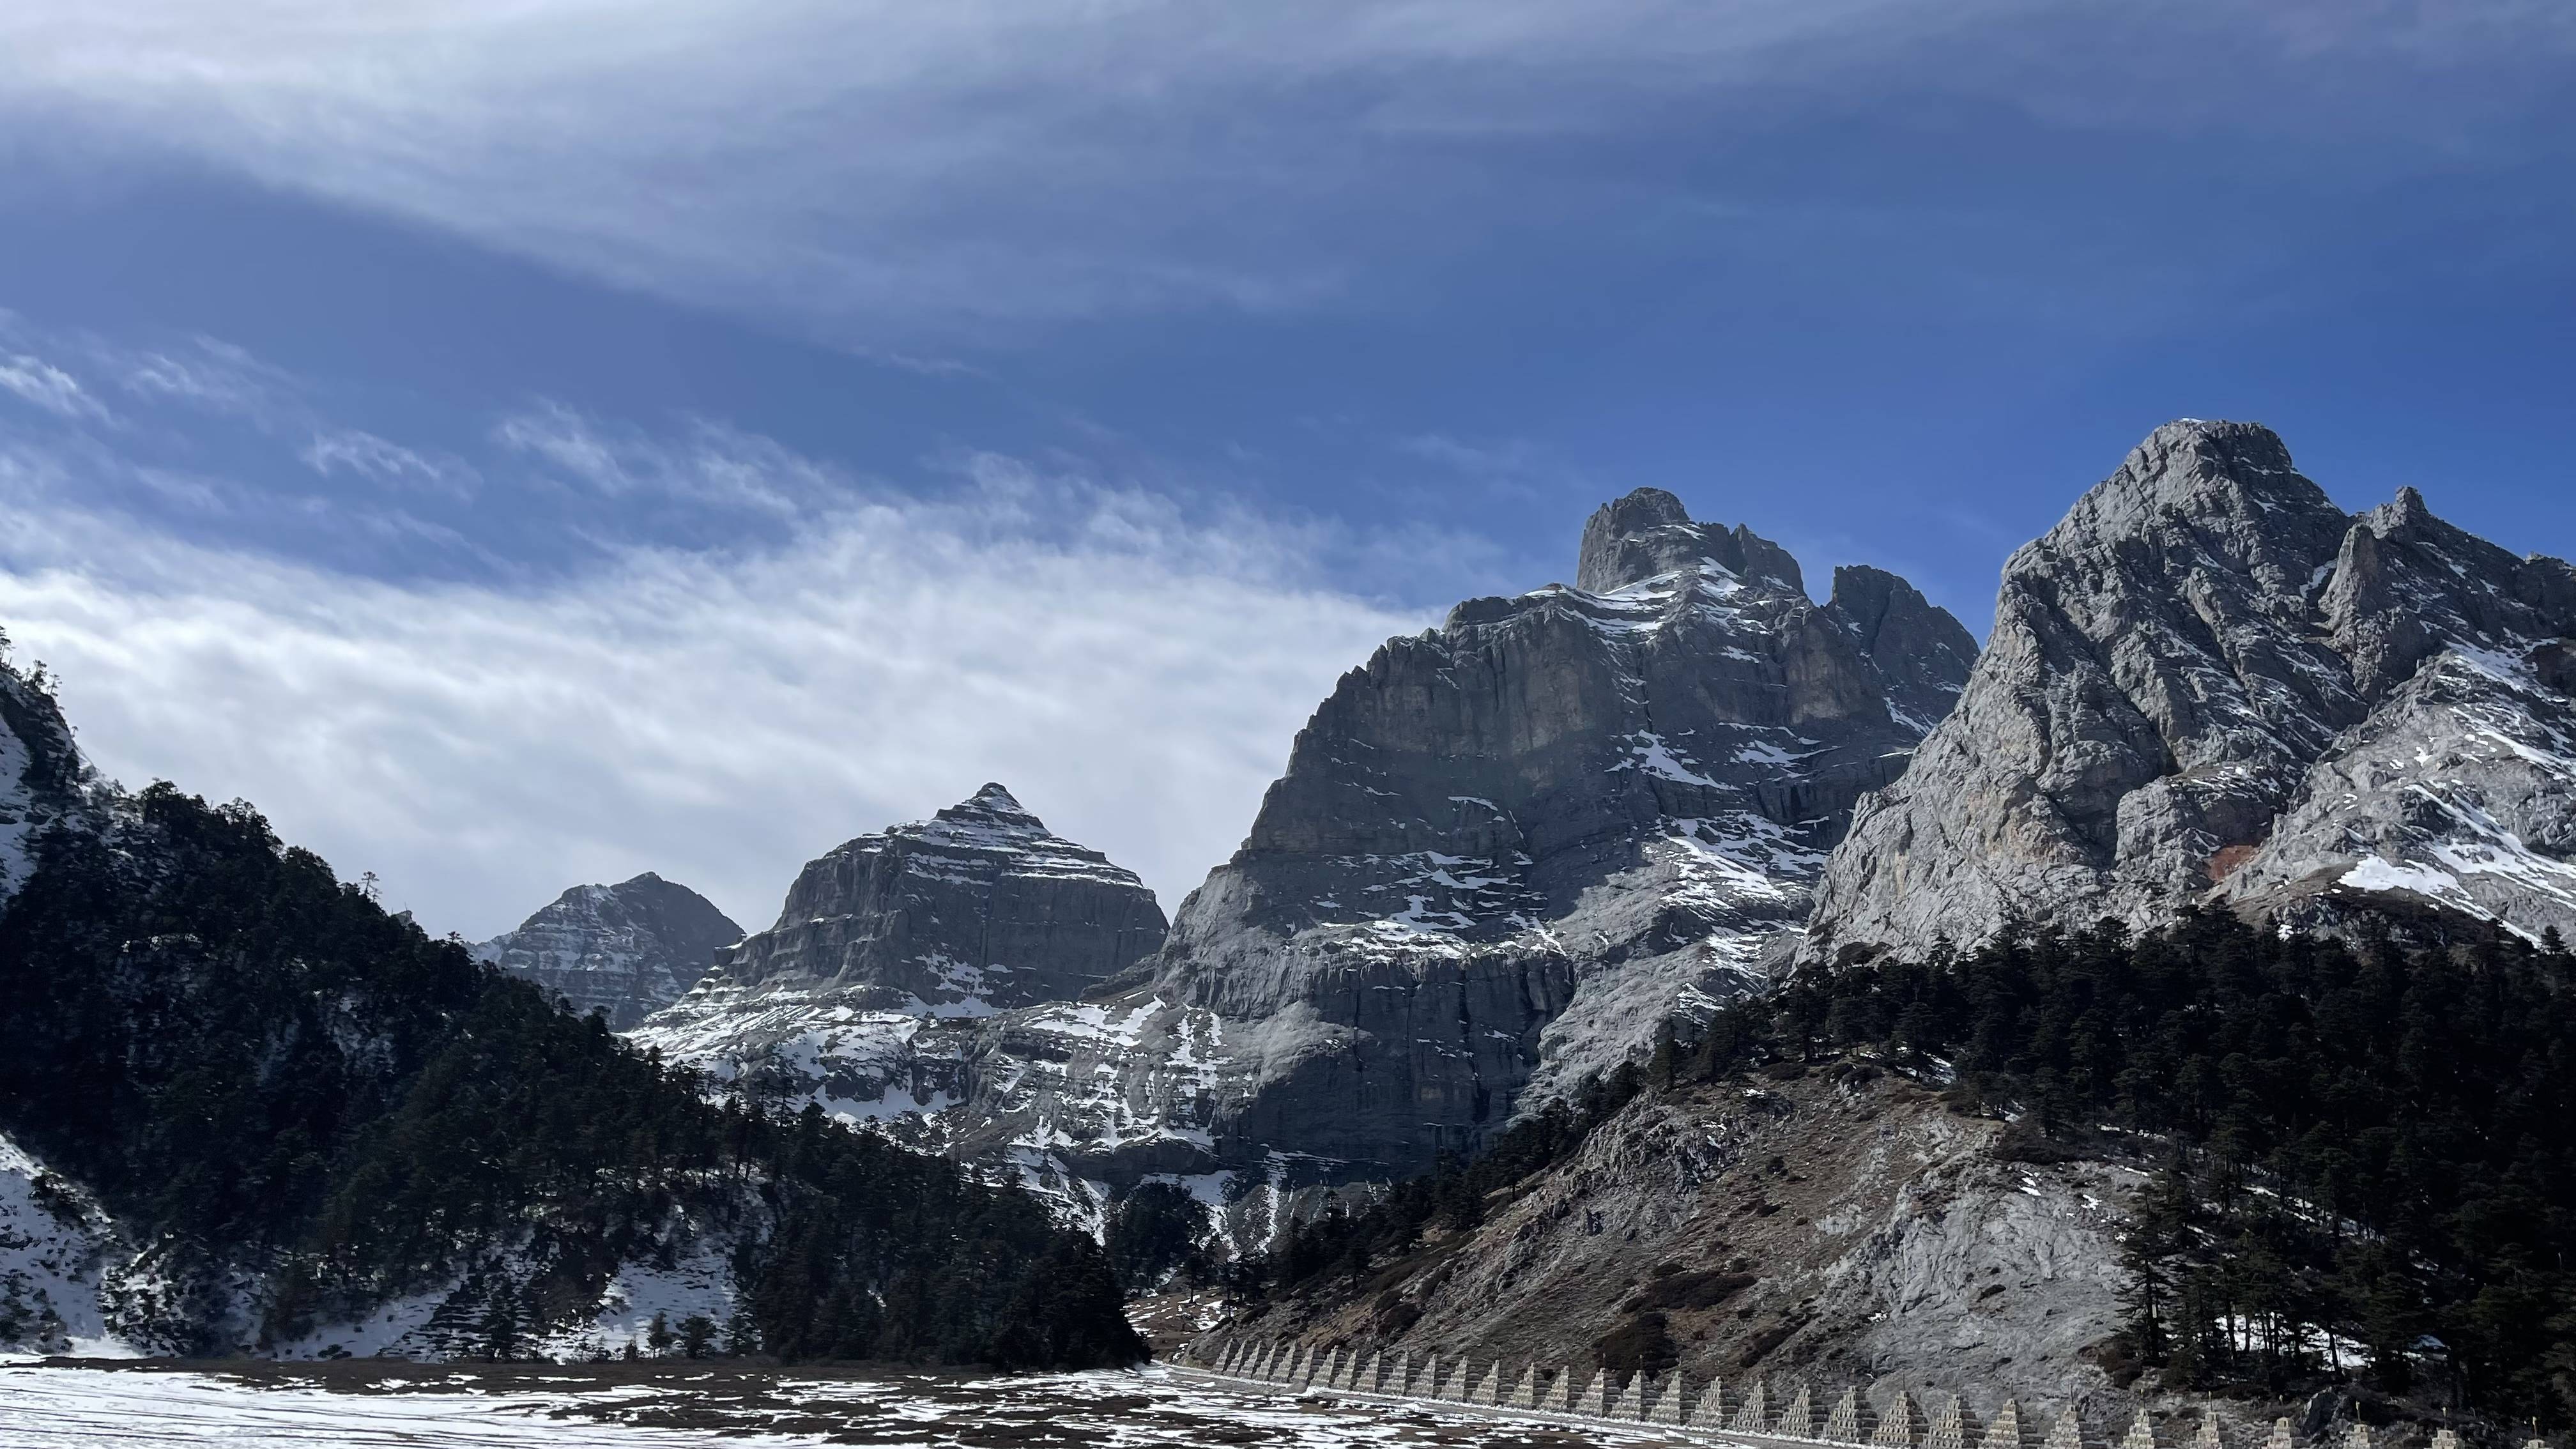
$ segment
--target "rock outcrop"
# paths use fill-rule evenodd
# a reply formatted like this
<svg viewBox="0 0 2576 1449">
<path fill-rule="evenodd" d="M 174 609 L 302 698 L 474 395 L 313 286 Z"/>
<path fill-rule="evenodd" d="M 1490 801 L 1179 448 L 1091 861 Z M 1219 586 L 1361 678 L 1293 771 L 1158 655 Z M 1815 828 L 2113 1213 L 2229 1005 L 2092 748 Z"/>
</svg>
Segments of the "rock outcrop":
<svg viewBox="0 0 2576 1449">
<path fill-rule="evenodd" d="M 612 1030 L 624 1030 L 679 998 L 712 968 L 718 950 L 743 939 L 742 929 L 696 892 L 647 871 L 619 884 L 574 886 L 513 930 L 473 948 L 477 957 L 535 982 L 565 999 L 576 1012 L 601 1012 Z"/>
<path fill-rule="evenodd" d="M 776 924 L 719 953 L 718 966 L 694 991 L 638 1028 L 634 1039 L 778 1094 L 815 1094 L 856 1116 L 948 1106 L 962 1098 L 975 1021 L 1010 1009 L 1073 1000 L 1162 946 L 1167 920 L 1140 878 L 1094 850 L 1054 835 L 1000 784 L 987 784 L 972 797 L 925 820 L 858 837 L 808 864 L 790 889 Z"/>
<path fill-rule="evenodd" d="M 1825 870 L 1805 957 L 1985 939 L 2014 919 L 2159 924 L 2200 903 L 2330 922 L 2356 901 L 2397 898 L 2537 931 L 2576 928 L 2576 825 L 2569 801 L 2576 774 L 2568 635 L 2576 629 L 2576 571 L 2552 557 L 2519 558 L 2433 517 L 2416 491 L 2354 517 L 2298 472 L 2280 438 L 2255 424 L 2182 421 L 2157 430 L 2047 534 L 2016 552 L 2005 566 L 1993 633 L 1955 712 L 1928 736 L 1901 780 L 1865 801 Z"/>
<path fill-rule="evenodd" d="M 1892 574 L 1839 570 L 1830 602 L 1810 600 L 1794 558 L 1748 531 L 1693 524 L 1673 495 L 1644 488 L 1598 511 L 1585 530 L 1576 586 L 1460 603 L 1440 628 L 1392 641 L 1343 679 L 1301 733 L 1239 851 L 1182 904 L 1169 942 L 1128 990 L 1082 1006 L 1018 1013 L 989 1028 L 960 1142 L 1042 1144 L 1078 1166 L 1112 1156 L 1174 1172 L 1286 1154 L 1315 1172 L 1370 1175 L 1415 1169 L 1444 1149 L 1472 1150 L 1532 1093 L 1552 1093 L 1647 1046 L 1666 1021 L 1753 986 L 1769 939 L 1804 920 L 1808 886 L 1861 792 L 1887 783 L 1966 677 L 1974 642 L 1958 623 Z"/>
<path fill-rule="evenodd" d="M 2005 1124 L 1950 1113 L 1931 1092 L 1901 1078 L 1858 1072 L 1834 1081 L 1819 1072 L 1795 1081 L 1701 1086 L 1641 1097 L 1595 1130 L 1573 1157 L 1489 1200 L 1483 1222 L 1466 1234 L 1352 1280 L 1331 1275 L 1224 1323 L 1212 1336 L 1439 1355 L 1441 1362 L 1573 1364 L 1588 1373 L 1607 1343 L 1662 1346 L 1693 1385 L 1787 1379 L 2070 1399 L 2111 1387 L 2089 1352 L 2121 1323 L 2117 1235 L 2139 1176 L 2108 1162 L 2026 1163 L 1997 1148 Z"/>
</svg>

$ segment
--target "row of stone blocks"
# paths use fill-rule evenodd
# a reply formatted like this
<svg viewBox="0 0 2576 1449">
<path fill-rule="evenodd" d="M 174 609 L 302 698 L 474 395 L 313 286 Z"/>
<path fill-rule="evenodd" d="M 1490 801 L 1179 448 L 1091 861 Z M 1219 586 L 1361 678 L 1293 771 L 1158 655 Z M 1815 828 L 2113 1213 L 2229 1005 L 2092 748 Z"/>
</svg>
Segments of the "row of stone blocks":
<svg viewBox="0 0 2576 1449">
<path fill-rule="evenodd" d="M 2093 1449 L 2096 1443 L 2071 1405 L 2045 1430 L 2010 1397 L 1990 1417 L 1978 1415 L 1957 1394 L 1948 1396 L 1930 1413 L 1907 1392 L 1897 1391 L 1883 1412 L 1856 1388 L 1845 1389 L 1828 1410 L 1803 1381 L 1778 1398 L 1765 1381 L 1711 1380 L 1694 1392 L 1678 1370 L 1657 1381 L 1640 1372 L 1619 1385 L 1607 1369 L 1577 1387 L 1582 1377 L 1576 1369 L 1544 1370 L 1533 1362 L 1514 1377 L 1496 1360 L 1479 1375 L 1468 1359 L 1372 1350 L 1367 1355 L 1337 1347 L 1325 1352 L 1299 1344 L 1228 1341 L 1198 1366 L 1223 1375 L 1282 1385 L 1505 1408 L 1882 1449 Z M 2167 1449 L 2142 1407 L 2117 1443 L 2116 1449 Z M 2188 1449 L 2254 1449 L 2230 1444 L 2216 1416 L 2201 1417 Z M 2286 1417 L 2275 1421 L 2261 1449 L 2328 1449 L 2305 1444 Z M 2370 1428 L 2354 1423 L 2332 1449 L 2373 1449 Z M 2453 1430 L 2437 1429 L 2429 1449 L 2462 1449 Z M 2534 1438 L 2523 1449 L 2550 1449 Z"/>
</svg>

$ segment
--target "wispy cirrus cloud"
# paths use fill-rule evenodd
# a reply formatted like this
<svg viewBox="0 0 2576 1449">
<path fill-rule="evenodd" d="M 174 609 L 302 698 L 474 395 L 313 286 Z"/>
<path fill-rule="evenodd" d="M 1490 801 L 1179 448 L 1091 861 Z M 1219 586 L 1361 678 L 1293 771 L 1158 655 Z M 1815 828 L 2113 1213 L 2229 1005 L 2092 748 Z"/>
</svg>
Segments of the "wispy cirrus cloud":
<svg viewBox="0 0 2576 1449">
<path fill-rule="evenodd" d="M 475 470 L 456 459 L 428 454 L 356 428 L 321 428 L 313 432 L 309 441 L 296 456 L 316 473 L 326 478 L 344 472 L 386 483 L 433 488 L 461 494 L 471 492 Z"/>
<path fill-rule="evenodd" d="M 1674 188 L 1713 193 L 1741 231 L 1770 211 L 1871 202 L 1922 211 L 1903 178 L 1839 182 L 1868 196 L 1811 196 L 1838 157 L 1787 187 L 1759 165 L 1715 178 L 1689 159 L 1755 146 L 1802 118 L 1832 129 L 1882 94 L 1933 97 L 2111 133 L 2186 130 L 2369 145 L 2381 165 L 2547 143 L 2516 108 L 2561 80 L 2576 34 L 2565 8 L 2480 0 L 2436 7 L 2299 0 L 2253 7 L 2203 0 L 2129 10 L 2009 0 L 1751 0 L 1716 7 L 1683 0 L 1338 0 L 1281 9 L 1130 0 L 1080 6 L 663 0 L 605 10 L 593 0 L 405 0 L 359 7 L 293 0 L 215 11 L 181 0 L 26 0 L 0 15 L 0 90 L 13 108 L 452 231 L 666 295 L 830 327 L 893 358 L 924 355 L 884 339 L 1168 311 L 1297 312 L 1349 304 L 1385 260 L 1567 205 L 1598 211 Z M 1627 137 L 1614 168 L 1568 162 L 1585 138 Z"/>
<path fill-rule="evenodd" d="M 844 470 L 795 453 L 772 440 L 715 422 L 696 420 L 678 440 L 657 437 L 634 425 L 604 422 L 558 402 L 548 401 L 503 418 L 493 429 L 493 440 L 509 451 L 528 457 L 610 499 L 665 500 L 785 519 L 851 497 L 856 485 Z"/>
<path fill-rule="evenodd" d="M 349 874 L 371 869 L 432 928 L 480 936 L 505 927 L 567 885 L 653 869 L 705 891 L 742 921 L 763 922 L 802 861 L 852 835 L 933 810 L 998 777 L 1058 827 L 1140 870 L 1170 905 L 1233 848 L 1314 700 L 1382 638 L 1424 622 L 1319 583 L 1323 532 L 1241 511 L 1213 512 L 1034 461 L 969 451 L 939 463 L 950 487 L 937 498 L 904 497 L 756 435 L 706 422 L 658 432 L 548 406 L 504 419 L 495 434 L 572 485 L 757 510 L 792 505 L 798 526 L 757 547 L 604 546 L 593 565 L 534 583 L 383 582 L 258 550 L 198 542 L 89 505 L 109 469 L 142 470 L 111 449 L 0 435 L 0 622 L 23 649 L 53 665 L 86 748 L 110 774 L 250 800 Z M 395 507 L 344 512 L 339 527 L 433 528 Z M 209 507 L 298 508 L 197 478 Z"/>
<path fill-rule="evenodd" d="M 172 348 L 124 348 L 91 337 L 85 344 L 130 395 L 157 401 L 175 401 L 210 412 L 263 421 L 302 411 L 295 399 L 302 388 L 290 374 L 262 360 L 236 344 L 200 335 Z"/>
<path fill-rule="evenodd" d="M 0 388 L 26 403 L 61 418 L 77 421 L 109 419 L 108 410 L 69 373 L 37 356 L 21 353 L 0 355 Z"/>
</svg>

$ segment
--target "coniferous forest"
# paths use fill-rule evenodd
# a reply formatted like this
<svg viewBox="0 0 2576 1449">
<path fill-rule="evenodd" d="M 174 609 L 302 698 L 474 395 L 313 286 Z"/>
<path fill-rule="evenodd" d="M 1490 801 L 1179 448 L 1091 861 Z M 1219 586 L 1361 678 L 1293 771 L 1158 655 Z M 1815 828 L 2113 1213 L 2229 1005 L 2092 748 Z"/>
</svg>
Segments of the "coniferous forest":
<svg viewBox="0 0 2576 1449">
<path fill-rule="evenodd" d="M 56 829 L 39 842 L 41 867 L 0 921 L 0 985 L 10 1049 L 0 1053 L 0 1128 L 86 1186 L 154 1252 L 163 1323 L 198 1327 L 162 1346 L 189 1353 L 281 1344 L 398 1295 L 441 1290 L 472 1308 L 468 1329 L 485 1354 L 508 1358 L 549 1327 L 578 1319 L 622 1261 L 665 1261 L 692 1242 L 731 1242 L 744 1305 L 731 1324 L 688 1326 L 693 1350 L 1059 1367 L 1121 1363 L 1142 1356 L 1105 1258 L 1087 1238 L 1058 1229 L 1033 1197 L 827 1121 L 817 1108 L 793 1118 L 707 1100 L 694 1079 L 630 1049 L 605 1029 L 385 911 L 309 852 L 282 846 L 256 812 L 155 787 L 115 802 L 102 829 Z"/>
<path fill-rule="evenodd" d="M 1288 1295 L 1410 1251 L 1428 1227 L 1473 1227 L 1487 1195 L 1572 1154 L 1586 1134 L 1637 1094 L 1665 1083 L 1794 1070 L 1858 1050 L 1946 1088 L 1956 1109 L 2012 1117 L 2008 1150 L 2028 1155 L 2097 1154 L 2128 1158 L 2152 1175 L 2123 1236 L 2127 1326 L 2116 1350 L 2172 1388 L 2283 1393 L 2343 1378 L 2508 1420 L 2576 1421 L 2576 960 L 2553 935 L 2536 946 L 2501 931 L 2471 945 L 2409 946 L 2383 935 L 2350 941 L 2273 932 L 2212 913 L 2136 938 L 2114 923 L 2081 932 L 2024 931 L 1979 951 L 1818 971 L 1719 1010 L 1704 1031 L 1514 1127 L 1485 1155 L 1398 1185 L 1370 1208 L 1306 1224 L 1241 1282 L 1253 1294 Z"/>
</svg>

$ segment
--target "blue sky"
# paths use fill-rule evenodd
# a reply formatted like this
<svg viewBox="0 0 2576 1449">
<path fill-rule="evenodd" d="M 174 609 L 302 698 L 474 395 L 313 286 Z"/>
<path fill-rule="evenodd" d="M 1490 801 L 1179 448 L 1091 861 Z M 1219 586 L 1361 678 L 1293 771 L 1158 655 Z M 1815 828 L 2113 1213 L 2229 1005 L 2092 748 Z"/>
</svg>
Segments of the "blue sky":
<svg viewBox="0 0 2576 1449">
<path fill-rule="evenodd" d="M 112 773 L 252 799 L 349 873 L 371 868 L 433 928 L 488 934 L 570 883 L 657 868 L 759 925 L 807 855 L 1003 778 L 1055 824 L 1144 871 L 1169 905 L 1237 840 L 1297 725 L 1339 671 L 1459 597 L 1564 578 L 1582 515 L 1605 497 L 1650 482 L 1789 544 L 1819 584 L 1840 561 L 1894 567 L 1982 631 L 1999 562 L 2170 416 L 2262 419 L 2348 508 L 2420 485 L 2440 512 L 2515 549 L 2574 553 L 2576 13 L 2545 4 L 2094 4 L 1437 0 L 1299 7 L 458 2 L 454 5 L 29 0 L 0 17 L 0 624 L 55 668 L 90 749 Z"/>
</svg>

